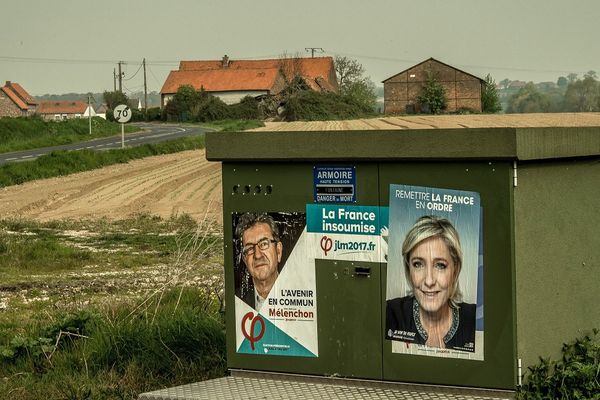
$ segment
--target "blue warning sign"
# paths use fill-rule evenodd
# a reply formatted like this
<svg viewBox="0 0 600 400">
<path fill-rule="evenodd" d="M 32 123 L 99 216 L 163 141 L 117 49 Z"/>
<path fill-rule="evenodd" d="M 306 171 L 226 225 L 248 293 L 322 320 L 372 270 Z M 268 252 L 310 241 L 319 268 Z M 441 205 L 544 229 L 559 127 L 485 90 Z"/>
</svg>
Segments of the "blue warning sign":
<svg viewBox="0 0 600 400">
<path fill-rule="evenodd" d="M 351 203 L 356 202 L 356 166 L 313 166 L 314 176 L 314 203 Z"/>
</svg>

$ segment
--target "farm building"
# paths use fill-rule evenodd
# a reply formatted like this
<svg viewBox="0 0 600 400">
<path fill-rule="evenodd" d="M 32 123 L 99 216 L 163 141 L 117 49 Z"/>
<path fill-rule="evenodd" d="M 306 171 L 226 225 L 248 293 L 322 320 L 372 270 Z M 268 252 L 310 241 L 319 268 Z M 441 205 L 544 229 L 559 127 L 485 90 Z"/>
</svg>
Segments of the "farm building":
<svg viewBox="0 0 600 400">
<path fill-rule="evenodd" d="M 485 83 L 483 79 L 432 58 L 430 58 L 383 81 L 384 87 L 384 114 L 398 114 L 422 112 L 421 107 L 416 98 L 421 94 L 428 77 L 429 70 L 438 82 L 444 87 L 447 100 L 447 112 L 454 112 L 464 109 L 482 112 L 481 93 Z"/>
<path fill-rule="evenodd" d="M 164 107 L 177 91 L 180 86 L 191 85 L 197 90 L 203 89 L 222 100 L 227 104 L 237 103 L 247 96 L 257 97 L 263 95 L 275 95 L 285 88 L 285 75 L 296 74 L 301 76 L 309 87 L 316 91 L 337 91 L 337 80 L 332 57 L 267 59 L 263 60 L 230 60 L 227 55 L 220 60 L 196 61 L 181 61 L 179 69 L 170 72 L 161 90 L 161 107 Z"/>
<path fill-rule="evenodd" d="M 17 83 L 14 83 L 10 81 L 6 81 L 6 84 L 0 88 L 0 117 L 16 117 L 32 115 L 36 110 L 38 103 L 22 86 Z"/>
</svg>

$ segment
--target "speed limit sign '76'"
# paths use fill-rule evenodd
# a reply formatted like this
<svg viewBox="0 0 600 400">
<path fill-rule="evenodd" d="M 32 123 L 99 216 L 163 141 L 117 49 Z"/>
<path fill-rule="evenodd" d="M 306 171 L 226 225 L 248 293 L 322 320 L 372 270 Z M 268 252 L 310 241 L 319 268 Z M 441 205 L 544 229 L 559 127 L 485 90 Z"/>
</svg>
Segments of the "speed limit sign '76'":
<svg viewBox="0 0 600 400">
<path fill-rule="evenodd" d="M 130 107 L 126 105 L 122 104 L 117 106 L 116 106 L 113 112 L 114 117 L 116 121 L 120 123 L 124 123 L 128 122 L 131 118 L 131 114 L 132 114 Z"/>
</svg>

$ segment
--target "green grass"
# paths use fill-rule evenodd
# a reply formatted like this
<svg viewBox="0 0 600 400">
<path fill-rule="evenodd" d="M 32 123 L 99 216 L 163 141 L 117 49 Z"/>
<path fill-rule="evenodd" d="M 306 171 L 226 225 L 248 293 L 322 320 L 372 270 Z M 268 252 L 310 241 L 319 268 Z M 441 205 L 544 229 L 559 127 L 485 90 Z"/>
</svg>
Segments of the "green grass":
<svg viewBox="0 0 600 400">
<path fill-rule="evenodd" d="M 225 341 L 222 294 L 222 235 L 215 226 L 199 223 L 185 214 L 166 219 L 146 215 L 123 220 L 60 220 L 44 223 L 22 219 L 0 220 L 0 399 L 135 399 L 139 393 L 225 375 Z"/>
<path fill-rule="evenodd" d="M 168 386 L 173 386 L 211 378 L 224 376 L 226 371 L 224 322 L 213 302 L 200 289 L 166 290 L 160 303 L 154 302 L 151 309 L 132 313 L 132 305 L 124 304 L 98 309 L 54 315 L 51 321 L 30 327 L 29 335 L 17 335 L 0 347 L 0 399 L 131 399 L 135 399 L 140 393 Z"/>
<path fill-rule="evenodd" d="M 78 271 L 87 266 L 102 266 L 113 265 L 128 268 L 168 263 L 182 251 L 194 237 L 198 229 L 198 223 L 185 214 L 167 219 L 146 215 L 140 215 L 134 218 L 112 221 L 106 219 L 74 221 L 70 220 L 43 222 L 19 219 L 0 220 L 0 289 L 7 286 L 35 281 L 31 274 L 56 274 L 72 271 Z M 196 246 L 195 251 L 202 252 L 211 252 L 213 247 L 219 247 L 222 240 L 220 236 L 207 235 L 202 243 Z"/>
<path fill-rule="evenodd" d="M 150 144 L 124 149 L 116 149 L 100 152 L 88 150 L 74 151 L 56 151 L 33 160 L 15 163 L 8 163 L 0 166 L 0 187 L 10 186 L 23 183 L 28 181 L 66 175 L 78 172 L 86 171 L 150 156 L 172 153 L 204 147 L 204 136 L 193 136 L 154 144 Z"/>
<path fill-rule="evenodd" d="M 0 153 L 10 152 L 45 147 L 74 143 L 102 137 L 117 135 L 121 132 L 120 124 L 107 121 L 99 117 L 92 118 L 92 135 L 89 134 L 89 122 L 87 118 L 73 119 L 62 121 L 46 121 L 40 118 L 34 117 L 10 118 L 0 118 Z M 125 132 L 134 132 L 140 129 L 128 124 L 125 128 Z"/>
<path fill-rule="evenodd" d="M 202 123 L 199 125 L 209 128 L 215 129 L 220 131 L 229 132 L 235 132 L 262 127 L 265 126 L 263 122 L 258 120 L 223 120 L 219 121 L 215 121 L 210 123 Z"/>
</svg>

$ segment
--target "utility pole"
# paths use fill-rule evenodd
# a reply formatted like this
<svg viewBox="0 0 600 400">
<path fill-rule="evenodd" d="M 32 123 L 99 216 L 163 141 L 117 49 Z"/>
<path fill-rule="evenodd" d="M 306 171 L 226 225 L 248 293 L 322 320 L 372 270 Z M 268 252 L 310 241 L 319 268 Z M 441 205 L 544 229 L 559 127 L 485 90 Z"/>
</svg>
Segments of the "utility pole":
<svg viewBox="0 0 600 400">
<path fill-rule="evenodd" d="M 89 135 L 93 134 L 92 133 L 91 113 L 92 110 L 91 105 L 91 93 L 88 93 L 88 111 L 89 129 Z"/>
<path fill-rule="evenodd" d="M 114 90 L 112 91 L 116 92 L 116 70 L 117 69 L 113 68 L 113 84 Z"/>
<path fill-rule="evenodd" d="M 122 92 L 122 80 L 124 73 L 122 73 L 121 66 L 121 65 L 125 63 L 123 61 L 119 61 L 118 63 L 119 81 L 119 92 L 123 93 Z"/>
<path fill-rule="evenodd" d="M 322 53 L 325 51 L 321 48 L 312 47 L 308 47 L 304 49 L 306 50 L 305 51 L 309 52 L 310 50 L 311 54 L 311 58 L 314 58 L 315 51 L 320 51 L 318 52 Z"/>
<path fill-rule="evenodd" d="M 146 69 L 146 61 L 144 57 L 143 62 L 143 66 L 144 86 L 144 110 L 146 114 L 147 112 L 147 88 Z"/>
</svg>

